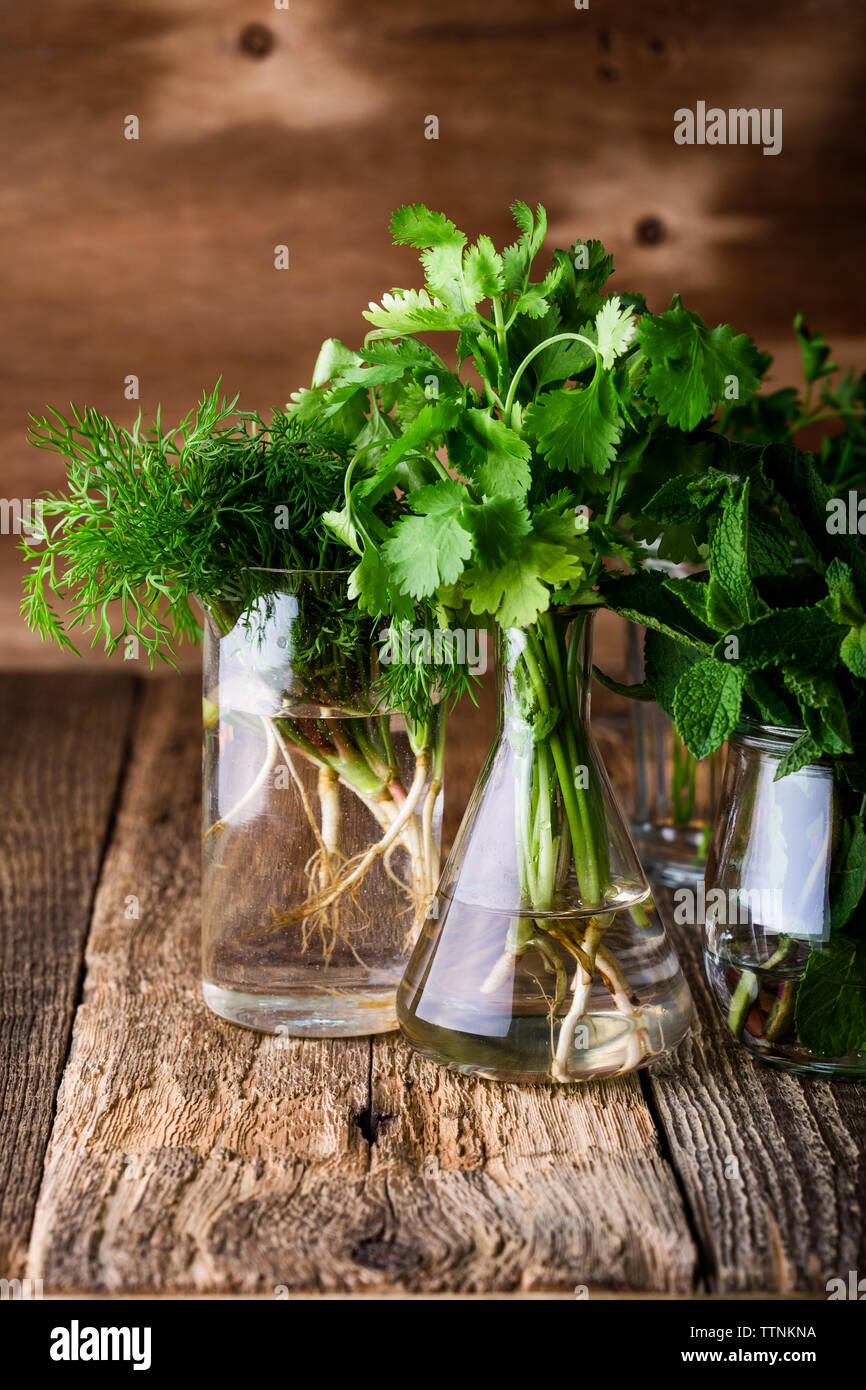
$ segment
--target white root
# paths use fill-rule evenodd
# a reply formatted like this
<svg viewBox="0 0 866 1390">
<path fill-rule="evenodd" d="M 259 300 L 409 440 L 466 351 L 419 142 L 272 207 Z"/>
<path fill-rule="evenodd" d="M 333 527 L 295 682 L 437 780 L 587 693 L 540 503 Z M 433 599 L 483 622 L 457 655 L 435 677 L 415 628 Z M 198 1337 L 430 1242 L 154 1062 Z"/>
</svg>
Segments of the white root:
<svg viewBox="0 0 866 1390">
<path fill-rule="evenodd" d="M 269 720 L 261 716 L 267 744 L 265 758 L 255 778 L 247 790 L 227 813 L 211 825 L 204 835 L 204 839 L 233 822 L 242 809 L 255 797 L 268 778 L 276 761 L 278 746 L 274 730 Z"/>
<path fill-rule="evenodd" d="M 425 753 L 418 753 L 414 777 L 405 801 L 383 837 L 357 858 L 347 872 L 330 886 L 328 890 L 310 899 L 290 912 L 281 914 L 275 919 L 278 926 L 288 925 L 327 907 L 361 880 L 376 860 L 383 855 L 398 838 L 414 813 L 427 779 L 429 759 Z"/>
</svg>

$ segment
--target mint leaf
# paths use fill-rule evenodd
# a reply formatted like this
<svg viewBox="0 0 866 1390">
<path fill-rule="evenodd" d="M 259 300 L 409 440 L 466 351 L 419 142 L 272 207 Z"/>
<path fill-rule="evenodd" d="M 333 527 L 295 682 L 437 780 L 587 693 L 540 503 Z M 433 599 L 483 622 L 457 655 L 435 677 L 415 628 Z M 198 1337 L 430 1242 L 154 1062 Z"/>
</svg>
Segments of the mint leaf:
<svg viewBox="0 0 866 1390">
<path fill-rule="evenodd" d="M 697 758 L 704 758 L 720 746 L 732 733 L 740 717 L 743 689 L 744 673 L 738 666 L 711 657 L 696 663 L 682 676 L 677 686 L 673 708 L 677 729 L 690 752 Z"/>
<path fill-rule="evenodd" d="M 408 499 L 416 516 L 403 517 L 392 530 L 382 549 L 383 556 L 400 588 L 416 599 L 430 597 L 440 585 L 453 584 L 460 576 L 472 552 L 471 537 L 458 518 L 466 495 L 463 485 L 455 481 L 442 481 L 413 491 Z"/>
<path fill-rule="evenodd" d="M 782 667 L 783 682 L 799 702 L 807 730 L 813 741 L 822 751 L 833 754 L 852 753 L 851 736 L 844 704 L 835 680 L 825 672 L 812 670 L 796 664 L 788 664 Z"/>
<path fill-rule="evenodd" d="M 699 316 L 686 310 L 675 295 L 672 307 L 660 316 L 644 315 L 637 331 L 641 347 L 650 364 L 645 388 L 658 404 L 660 411 L 671 425 L 690 431 L 711 413 L 724 395 L 729 382 L 735 379 L 740 399 L 759 386 L 755 345 L 744 335 L 734 336 L 730 325 L 720 325 L 710 331 Z"/>
<path fill-rule="evenodd" d="M 677 593 L 669 589 L 663 576 L 656 571 L 642 570 L 632 574 L 607 575 L 600 578 L 599 589 L 608 607 L 631 621 L 663 633 L 705 655 L 709 655 L 714 634 L 690 612 Z"/>
<path fill-rule="evenodd" d="M 610 379 L 597 371 L 591 383 L 581 390 L 561 390 L 548 393 L 526 411 L 525 428 L 537 436 L 539 449 L 552 468 L 570 468 L 576 472 L 586 468 L 599 473 L 605 472 L 614 458 L 616 445 L 622 433 L 622 423 L 617 414 L 615 397 Z"/>
<path fill-rule="evenodd" d="M 730 614 L 727 620 L 727 629 L 737 628 L 768 611 L 755 590 L 749 567 L 749 508 L 750 480 L 746 479 L 738 495 L 729 494 L 713 527 L 710 544 L 709 565 L 713 586 L 718 588 L 726 599 Z"/>
<path fill-rule="evenodd" d="M 749 669 L 759 669 L 785 662 L 795 662 L 811 667 L 834 666 L 838 653 L 838 629 L 828 621 L 819 604 L 812 607 L 797 607 L 775 611 L 757 619 L 738 634 L 739 651 L 738 662 Z M 716 656 L 725 656 L 723 641 L 716 647 Z"/>
<path fill-rule="evenodd" d="M 842 823 L 839 845 L 834 856 L 831 868 L 829 886 L 831 914 L 831 932 L 839 931 L 848 924 L 866 889 L 866 832 L 860 817 L 852 815 L 845 818 Z"/>
<path fill-rule="evenodd" d="M 797 991 L 796 1030 L 802 1044 L 816 1057 L 839 1058 L 866 1051 L 866 942 L 842 936 L 831 937 L 828 942 L 811 950 Z"/>
<path fill-rule="evenodd" d="M 657 703 L 669 717 L 673 719 L 674 703 L 676 689 L 682 676 L 701 658 L 695 650 L 659 631 L 647 629 L 644 641 L 644 667 L 645 679 L 652 689 Z"/>
</svg>

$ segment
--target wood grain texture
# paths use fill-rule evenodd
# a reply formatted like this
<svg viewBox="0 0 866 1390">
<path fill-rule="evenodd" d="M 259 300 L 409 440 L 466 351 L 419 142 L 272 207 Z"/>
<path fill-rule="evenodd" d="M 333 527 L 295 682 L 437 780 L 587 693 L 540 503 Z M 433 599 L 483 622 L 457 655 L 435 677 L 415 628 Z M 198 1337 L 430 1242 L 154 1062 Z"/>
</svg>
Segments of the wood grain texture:
<svg viewBox="0 0 866 1390">
<path fill-rule="evenodd" d="M 121 772 L 133 690 L 132 679 L 105 681 L 93 676 L 70 682 L 58 677 L 38 680 L 12 676 L 0 685 L 0 1007 L 0 1278 L 23 1278 L 28 1240 L 53 1118 L 56 1094 L 67 1053 L 92 902 Z"/>
<path fill-rule="evenodd" d="M 866 1093 L 862 1087 L 803 1081 L 756 1067 L 728 1037 L 702 982 L 697 942 L 680 931 L 677 941 L 700 1008 L 696 1036 L 652 1072 L 583 1088 L 522 1088 L 460 1078 L 419 1058 L 396 1036 L 320 1043 L 268 1038 L 233 1027 L 211 1016 L 199 998 L 198 845 L 199 700 L 196 685 L 188 679 L 146 683 L 136 720 L 123 792 L 94 907 L 83 986 L 32 1231 L 26 1274 L 45 1279 L 46 1291 L 272 1293 L 281 1284 L 291 1292 L 510 1293 L 647 1290 L 673 1293 L 822 1291 L 827 1278 L 864 1266 Z M 620 782 L 628 775 L 628 745 L 621 720 L 598 728 L 607 760 Z M 466 779 L 482 751 L 468 718 L 453 749 Z M 130 895 L 139 898 L 140 917 L 124 916 Z"/>
<path fill-rule="evenodd" d="M 790 322 L 799 306 L 826 332 L 838 362 L 862 367 L 866 347 L 859 301 L 866 183 L 857 177 L 866 95 L 861 73 L 866 9 L 847 0 L 732 0 L 714 9 L 701 0 L 596 0 L 583 12 L 566 0 L 438 0 L 293 0 L 286 11 L 257 0 L 63 0 L 33 0 L 0 12 L 0 127 L 4 176 L 0 197 L 0 260 L 6 272 L 0 422 L 4 496 L 30 496 L 59 477 L 55 461 L 25 445 L 27 412 L 77 399 L 129 420 L 164 401 L 168 420 L 222 376 L 248 407 L 278 404 L 310 377 L 319 343 L 330 334 L 357 343 L 364 306 L 394 284 L 415 283 L 416 253 L 389 245 L 388 218 L 395 206 L 419 199 L 441 207 L 470 232 L 511 240 L 510 204 L 516 196 L 548 205 L 551 245 L 600 236 L 616 256 L 616 285 L 643 290 L 656 310 L 677 290 L 711 322 L 731 321 L 777 354 L 776 385 L 800 379 Z M 784 109 L 784 151 L 769 159 L 756 147 L 679 147 L 673 141 L 673 112 L 697 101 Z M 8 663 L 55 661 L 58 654 L 30 637 L 17 618 L 17 563 L 7 537 L 0 544 L 0 640 Z M 271 44 L 242 42 L 250 23 L 266 26 Z M 140 117 L 140 140 L 124 139 L 125 115 Z M 139 377 L 140 402 L 123 398 L 127 374 Z M 274 270 L 276 244 L 290 249 L 290 270 Z M 425 140 L 426 115 L 439 117 L 439 140 Z"/>
<path fill-rule="evenodd" d="M 709 1292 L 724 1293 L 759 1288 L 782 1292 L 804 1289 L 824 1293 L 827 1280 L 866 1267 L 866 1084 L 794 1077 L 753 1061 L 725 1028 L 704 975 L 699 931 L 674 925 L 670 893 L 659 889 L 656 900 L 673 937 L 695 999 L 698 1018 L 692 1034 L 671 1058 L 646 1073 L 645 1084 L 655 1103 L 704 1253 L 702 1282 Z"/>
<path fill-rule="evenodd" d="M 368 1041 L 311 1045 L 234 1028 L 211 1015 L 200 999 L 199 928 L 199 833 L 200 699 L 193 681 L 149 683 L 136 727 L 129 775 L 95 905 L 82 1003 L 79 1008 L 33 1232 L 29 1269 L 50 1289 L 245 1290 L 271 1287 L 298 1273 L 311 1287 L 338 1288 L 341 1252 L 333 1231 L 355 1220 L 349 1194 L 359 1186 L 370 1159 L 356 1116 L 367 1106 L 369 1055 Z M 138 921 L 124 916 L 130 894 L 141 902 Z"/>
<path fill-rule="evenodd" d="M 375 1233 L 375 1249 L 383 1267 L 404 1265 L 400 1285 L 415 1291 L 500 1292 L 594 1288 L 689 1292 L 694 1286 L 697 1257 L 673 1173 L 661 1155 L 656 1129 L 634 1076 L 583 1088 L 519 1087 L 460 1077 L 419 1057 L 393 1034 L 373 1040 L 372 1105 L 378 1120 L 377 1142 L 372 1148 L 371 1180 L 383 1194 L 381 1227 Z"/>
</svg>

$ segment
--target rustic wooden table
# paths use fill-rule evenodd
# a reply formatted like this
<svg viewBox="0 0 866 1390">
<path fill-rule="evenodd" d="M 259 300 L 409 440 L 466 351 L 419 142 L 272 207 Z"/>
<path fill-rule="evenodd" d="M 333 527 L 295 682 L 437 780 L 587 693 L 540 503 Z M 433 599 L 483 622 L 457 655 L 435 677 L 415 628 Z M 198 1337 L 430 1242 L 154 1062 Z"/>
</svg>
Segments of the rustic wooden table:
<svg viewBox="0 0 866 1390">
<path fill-rule="evenodd" d="M 551 1294 L 574 1298 L 574 1290 L 673 1294 L 811 1292 L 822 1297 L 827 1278 L 866 1267 L 866 1087 L 800 1080 L 754 1065 L 725 1034 L 704 986 L 697 940 L 683 931 L 677 943 L 698 1004 L 699 1024 L 675 1057 L 653 1071 L 579 1089 L 517 1088 L 463 1079 L 419 1059 L 394 1035 L 329 1043 L 273 1039 L 232 1027 L 211 1016 L 200 999 L 198 958 L 199 700 L 193 678 L 137 682 L 132 677 L 19 675 L 4 680 L 0 729 L 2 958 L 0 1190 L 0 1276 L 43 1278 L 46 1292 L 253 1293 L 295 1292 Z M 452 744 L 455 766 L 469 766 L 465 741 L 474 737 L 470 721 Z M 627 746 L 614 731 L 610 751 Z"/>
</svg>

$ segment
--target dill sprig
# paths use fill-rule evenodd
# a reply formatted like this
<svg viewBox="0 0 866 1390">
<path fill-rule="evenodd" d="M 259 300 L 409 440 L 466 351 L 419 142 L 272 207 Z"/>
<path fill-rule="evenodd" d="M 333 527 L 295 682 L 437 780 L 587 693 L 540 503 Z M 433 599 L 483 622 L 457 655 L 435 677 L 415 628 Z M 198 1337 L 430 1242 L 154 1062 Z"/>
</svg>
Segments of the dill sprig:
<svg viewBox="0 0 866 1390">
<path fill-rule="evenodd" d="M 69 419 L 57 411 L 33 420 L 32 444 L 62 455 L 66 465 L 66 489 L 42 499 L 45 540 L 25 539 L 20 544 L 28 563 L 22 612 L 29 625 L 45 638 L 76 651 L 69 632 L 79 627 L 111 653 L 129 636 L 135 637 L 153 665 L 157 658 L 176 666 L 175 645 L 202 635 L 191 598 L 216 609 L 233 595 L 236 615 L 248 567 L 317 570 L 344 568 L 347 557 L 343 546 L 320 527 L 321 512 L 340 503 L 347 460 L 346 447 L 338 438 L 275 413 L 267 425 L 257 413 L 239 412 L 237 402 L 219 394 L 219 384 L 175 427 L 165 431 L 160 409 L 151 428 L 144 428 L 141 417 L 128 430 L 91 408 L 72 407 Z M 348 648 L 358 637 L 349 625 L 338 638 Z M 68 603 L 68 616 L 62 618 L 51 601 L 54 595 Z"/>
</svg>

